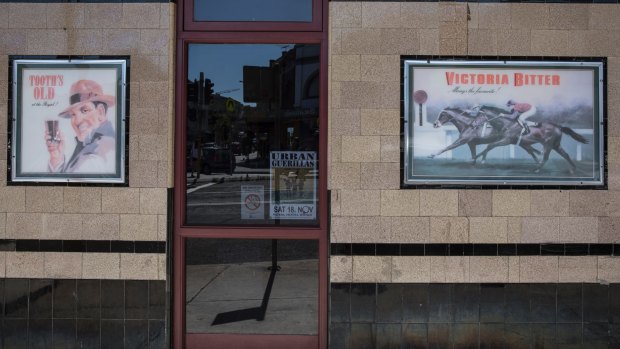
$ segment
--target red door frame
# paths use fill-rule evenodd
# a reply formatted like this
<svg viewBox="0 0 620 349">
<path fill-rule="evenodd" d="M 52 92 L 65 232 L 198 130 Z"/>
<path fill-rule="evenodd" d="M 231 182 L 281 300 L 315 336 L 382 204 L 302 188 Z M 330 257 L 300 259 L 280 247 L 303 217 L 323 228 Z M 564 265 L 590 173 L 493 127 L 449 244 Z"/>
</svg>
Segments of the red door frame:
<svg viewBox="0 0 620 349">
<path fill-rule="evenodd" d="M 327 129 L 328 71 L 327 0 L 315 0 L 314 9 L 319 5 L 321 17 L 313 16 L 315 24 L 321 31 L 299 31 L 299 23 L 284 22 L 275 24 L 265 21 L 264 31 L 238 31 L 241 30 L 255 30 L 256 23 L 244 23 L 232 22 L 215 26 L 220 31 L 186 31 L 187 22 L 195 23 L 184 9 L 185 1 L 178 1 L 177 17 L 176 70 L 175 92 L 175 159 L 185 159 L 186 121 L 185 115 L 186 105 L 187 48 L 190 43 L 268 43 L 296 43 L 319 44 L 321 49 L 320 56 L 319 159 L 319 200 L 319 227 L 258 227 L 184 226 L 185 211 L 186 175 L 183 162 L 176 161 L 174 173 L 173 272 L 172 335 L 171 343 L 173 348 L 198 347 L 207 340 L 212 348 L 227 348 L 238 347 L 244 343 L 252 343 L 252 348 L 267 348 L 280 344 L 289 347 L 311 347 L 321 349 L 327 349 L 328 317 L 328 248 L 329 244 L 328 227 L 327 163 L 328 140 Z M 319 241 L 319 263 L 318 336 L 231 335 L 185 334 L 185 242 L 187 238 L 294 239 L 309 239 Z M 195 28 L 203 30 L 208 28 Z"/>
</svg>

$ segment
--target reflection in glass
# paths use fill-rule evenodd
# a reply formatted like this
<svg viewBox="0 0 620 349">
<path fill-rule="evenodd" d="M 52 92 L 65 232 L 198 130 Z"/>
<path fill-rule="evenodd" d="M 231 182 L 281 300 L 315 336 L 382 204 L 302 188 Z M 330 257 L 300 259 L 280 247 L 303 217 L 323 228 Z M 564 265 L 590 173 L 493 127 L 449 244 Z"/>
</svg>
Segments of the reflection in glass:
<svg viewBox="0 0 620 349">
<path fill-rule="evenodd" d="M 194 0 L 194 19 L 197 21 L 246 21 L 250 22 L 259 21 L 279 21 L 302 22 L 312 22 L 312 0 L 262 0 L 258 1 L 254 0 Z"/>
<path fill-rule="evenodd" d="M 186 155 L 187 159 L 186 225 L 317 225 L 317 217 L 319 110 L 319 45 L 256 44 L 248 45 L 196 44 L 189 46 Z"/>
<path fill-rule="evenodd" d="M 293 334 L 316 335 L 318 327 L 318 242 L 311 240 L 282 240 L 198 239 L 187 239 L 186 246 L 186 333 L 235 333 L 258 334 Z"/>
</svg>

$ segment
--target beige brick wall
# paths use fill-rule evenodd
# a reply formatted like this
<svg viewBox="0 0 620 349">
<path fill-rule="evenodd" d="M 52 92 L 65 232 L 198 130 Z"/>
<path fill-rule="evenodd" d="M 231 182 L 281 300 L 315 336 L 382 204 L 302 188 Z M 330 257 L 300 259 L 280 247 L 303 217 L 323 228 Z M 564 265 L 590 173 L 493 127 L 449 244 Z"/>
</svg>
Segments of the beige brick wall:
<svg viewBox="0 0 620 349">
<path fill-rule="evenodd" d="M 331 238 L 333 242 L 374 243 L 607 243 L 620 242 L 620 21 L 620 4 L 525 4 L 425 2 L 337 2 L 330 2 L 329 113 L 330 126 L 329 181 L 333 201 Z M 400 55 L 608 56 L 608 117 L 609 191 L 534 190 L 399 190 Z M 620 282 L 620 258 L 588 256 L 584 257 L 365 257 L 338 257 L 332 258 L 332 281 L 443 282 Z"/>
<path fill-rule="evenodd" d="M 131 56 L 130 89 L 129 188 L 95 187 L 25 186 L 6 186 L 6 161 L 0 161 L 0 238 L 24 239 L 109 240 L 166 240 L 167 189 L 172 184 L 171 167 L 173 106 L 171 102 L 173 83 L 171 50 L 174 46 L 174 4 L 165 3 L 115 4 L 44 4 L 0 3 L 0 116 L 0 160 L 6 160 L 7 129 L 8 55 L 127 55 Z M 83 253 L 25 253 L 7 252 L 0 255 L 0 276 L 13 277 L 147 279 L 165 279 L 165 256 L 145 254 Z"/>
</svg>

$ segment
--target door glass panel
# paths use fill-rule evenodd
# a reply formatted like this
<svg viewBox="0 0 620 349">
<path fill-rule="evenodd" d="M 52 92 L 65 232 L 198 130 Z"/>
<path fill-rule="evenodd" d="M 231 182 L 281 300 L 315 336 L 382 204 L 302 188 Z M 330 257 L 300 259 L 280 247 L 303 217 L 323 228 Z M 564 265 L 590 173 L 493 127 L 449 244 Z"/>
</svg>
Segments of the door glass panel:
<svg viewBox="0 0 620 349">
<path fill-rule="evenodd" d="M 318 222 L 318 206 L 319 76 L 319 45 L 271 44 L 194 44 L 189 46 L 186 157 L 186 225 L 267 225 L 316 226 Z"/>
<path fill-rule="evenodd" d="M 186 333 L 206 333 L 285 334 L 316 335 L 318 331 L 318 282 L 319 278 L 318 245 L 317 240 L 223 239 L 186 239 Z"/>
<path fill-rule="evenodd" d="M 279 21 L 302 22 L 312 22 L 312 0 L 204 0 L 194 0 L 194 19 L 197 21 L 247 21 L 251 22 L 260 21 Z"/>
</svg>

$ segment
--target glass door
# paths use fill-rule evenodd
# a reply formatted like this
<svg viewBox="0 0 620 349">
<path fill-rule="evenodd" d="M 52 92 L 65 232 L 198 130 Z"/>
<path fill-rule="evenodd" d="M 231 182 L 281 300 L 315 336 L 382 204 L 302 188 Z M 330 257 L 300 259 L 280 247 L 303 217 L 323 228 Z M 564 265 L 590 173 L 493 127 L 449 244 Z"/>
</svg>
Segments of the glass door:
<svg viewBox="0 0 620 349">
<path fill-rule="evenodd" d="M 326 138 L 319 126 L 324 124 L 326 104 L 322 94 L 324 55 L 323 43 L 293 43 L 270 38 L 271 43 L 212 43 L 188 40 L 183 45 L 184 70 L 176 89 L 183 94 L 177 100 L 177 115 L 181 116 L 177 124 L 175 187 L 175 255 L 174 348 L 326 348 L 327 314 L 327 223 L 325 169 Z"/>
</svg>

